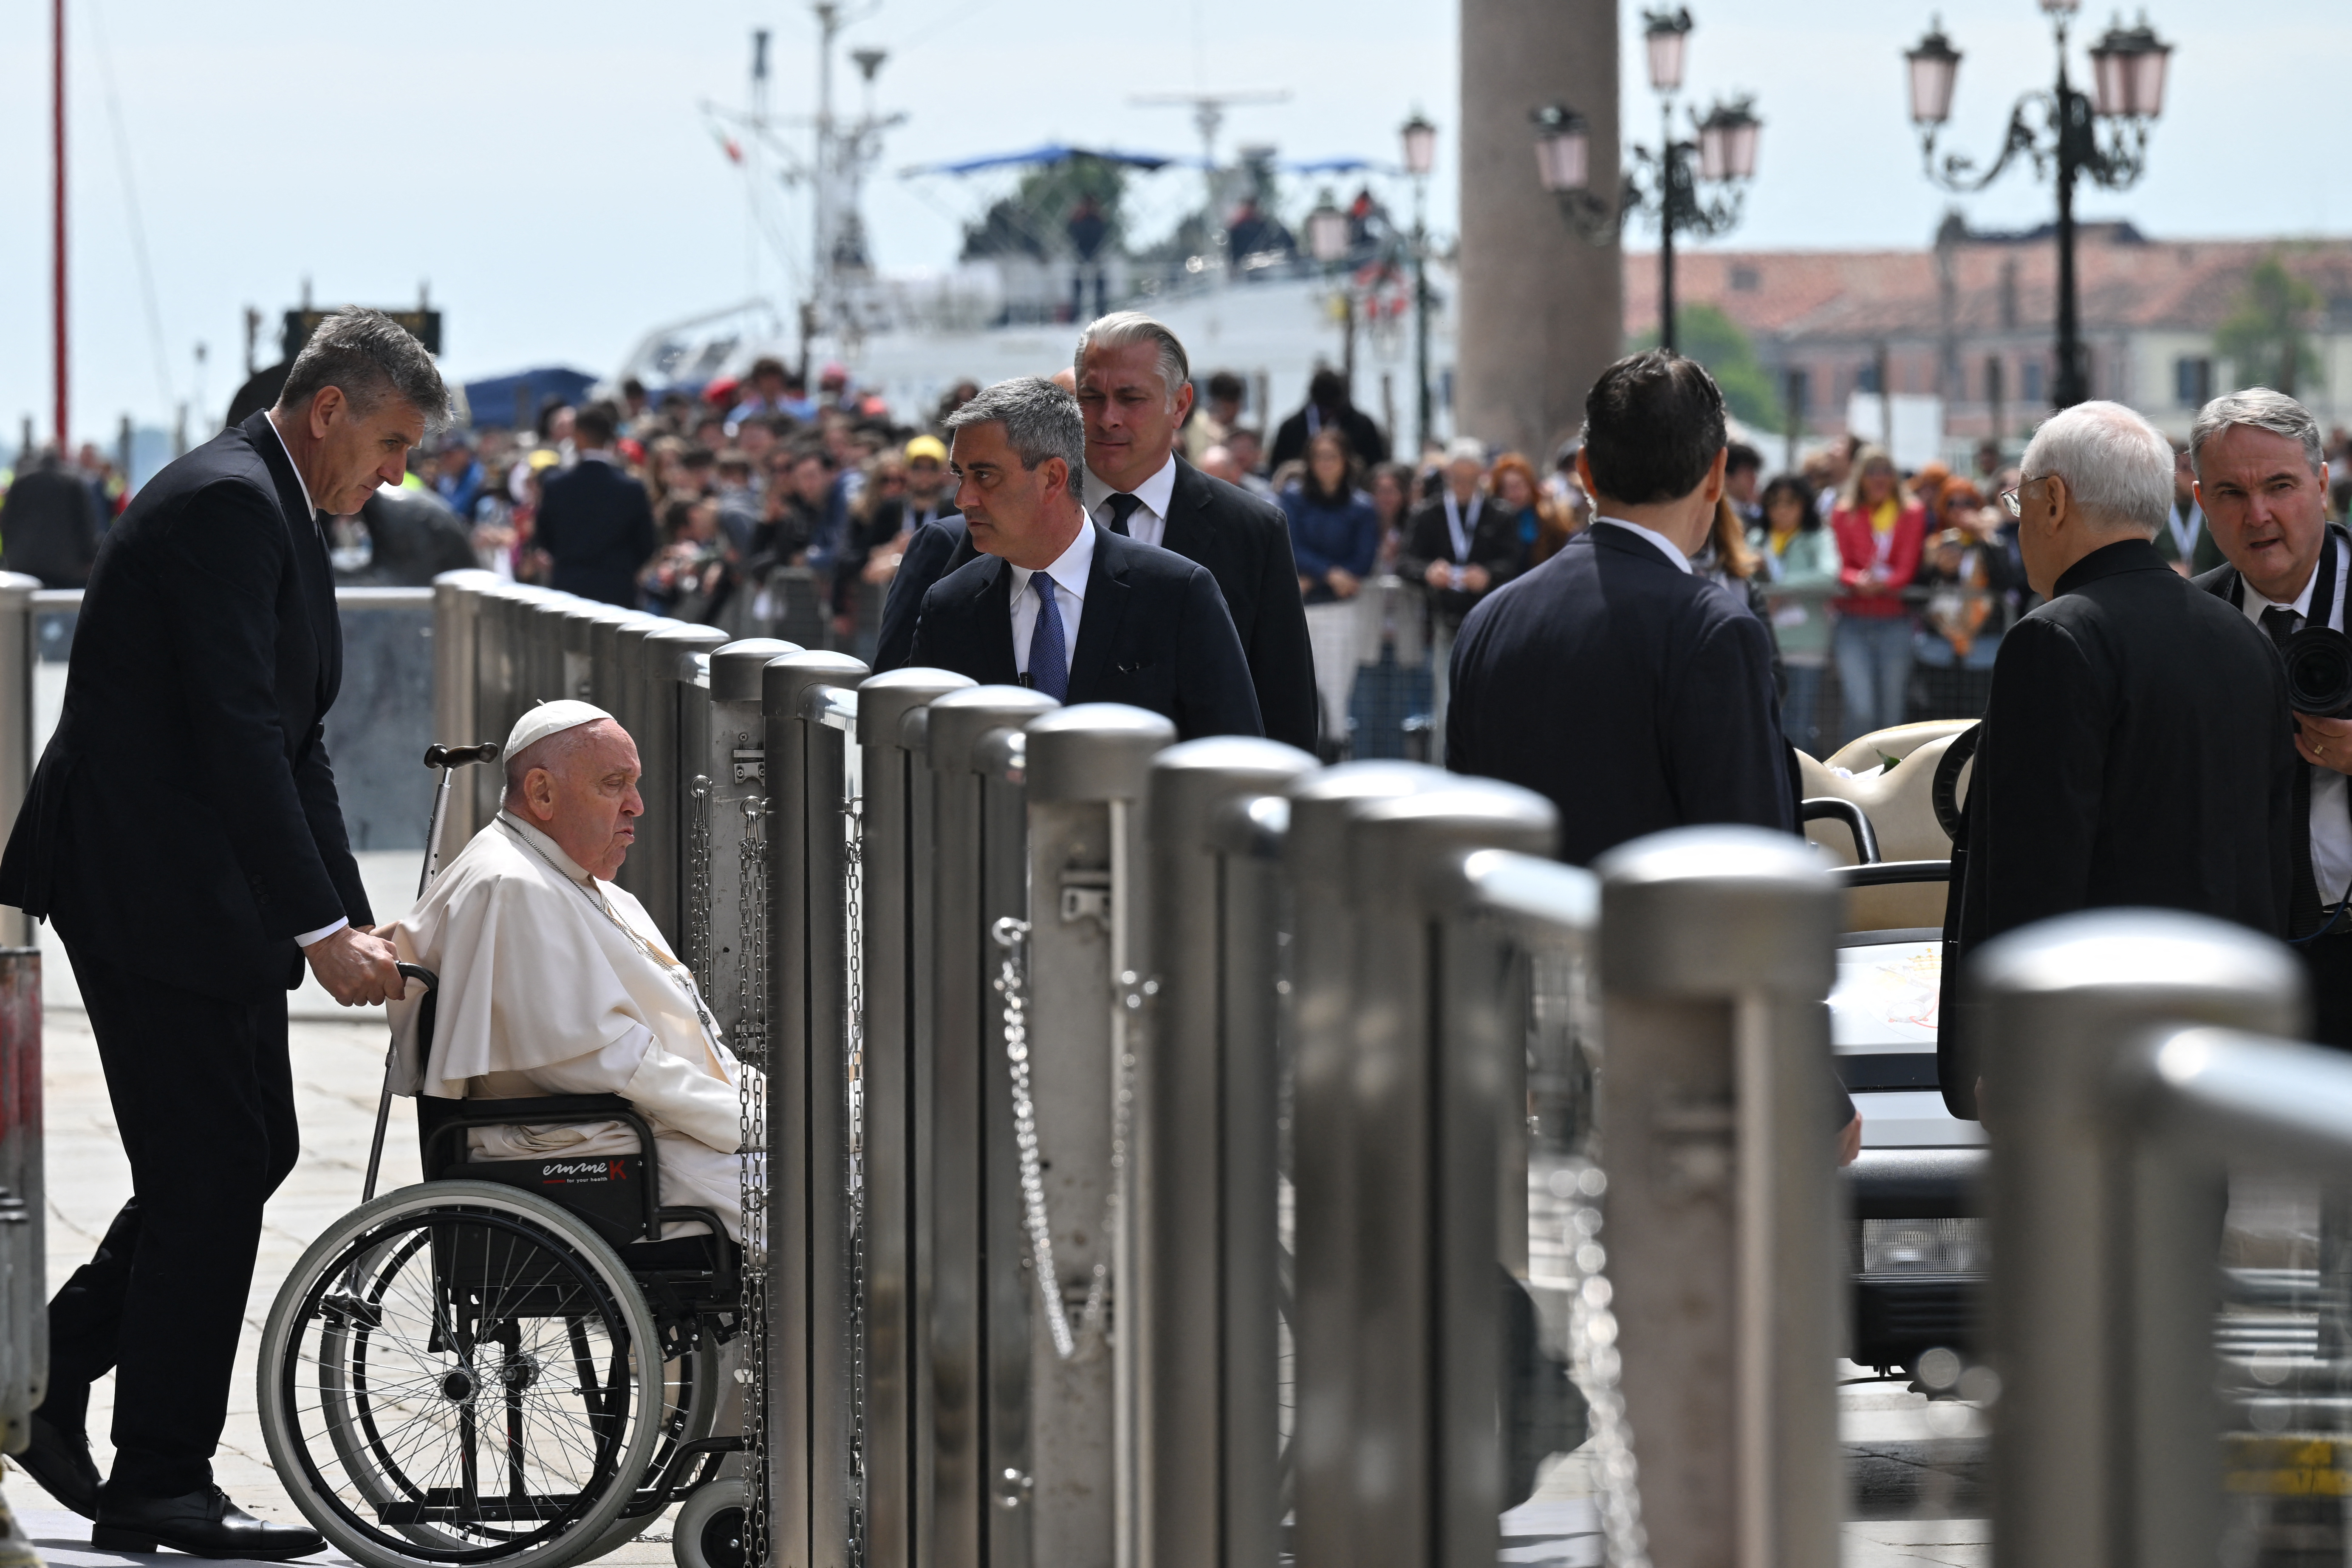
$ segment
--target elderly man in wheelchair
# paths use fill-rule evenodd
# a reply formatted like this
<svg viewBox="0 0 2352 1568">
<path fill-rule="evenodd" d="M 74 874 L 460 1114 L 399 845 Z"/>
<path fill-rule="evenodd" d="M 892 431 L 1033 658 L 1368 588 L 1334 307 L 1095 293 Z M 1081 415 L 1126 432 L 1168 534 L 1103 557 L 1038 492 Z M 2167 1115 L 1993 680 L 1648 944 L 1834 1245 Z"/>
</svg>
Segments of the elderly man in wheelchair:
<svg viewBox="0 0 2352 1568">
<path fill-rule="evenodd" d="M 331 1226 L 299 1263 L 271 1311 L 260 1362 L 262 1420 L 273 1460 L 304 1513 L 334 1545 L 371 1568 L 493 1561 L 556 1568 L 611 1552 L 684 1495 L 676 1555 L 690 1565 L 726 1560 L 742 1521 L 739 1416 L 722 1409 L 740 1360 L 743 1192 L 761 1179 L 738 1157 L 745 1100 L 757 1075 L 730 1053 L 689 973 L 636 900 L 609 883 L 634 842 L 639 763 L 634 742 L 608 714 L 568 700 L 531 709 L 508 741 L 503 805 L 391 931 L 419 983 L 394 1010 L 393 1087 L 416 1096 L 424 1184 L 378 1197 Z"/>
</svg>

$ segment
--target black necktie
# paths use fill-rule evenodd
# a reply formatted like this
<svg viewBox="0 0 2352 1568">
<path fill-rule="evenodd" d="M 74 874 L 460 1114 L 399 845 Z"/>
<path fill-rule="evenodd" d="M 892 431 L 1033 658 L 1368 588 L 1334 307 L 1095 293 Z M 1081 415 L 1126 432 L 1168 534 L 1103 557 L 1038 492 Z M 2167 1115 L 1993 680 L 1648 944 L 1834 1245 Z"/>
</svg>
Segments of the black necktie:
<svg viewBox="0 0 2352 1568">
<path fill-rule="evenodd" d="M 2322 912 L 2311 858 L 2309 826 L 2312 768 L 2299 758 L 2293 775 L 2292 804 L 2294 861 L 2291 870 L 2291 934 L 2315 928 Z M 2289 606 L 2273 605 L 2262 612 L 2262 626 L 2283 652 L 2296 631 L 2297 614 Z"/>
<path fill-rule="evenodd" d="M 1110 528 L 1113 532 L 1123 536 L 1130 534 L 1129 517 L 1143 504 L 1139 497 L 1131 493 L 1120 492 L 1111 496 L 1108 500 L 1111 515 Z"/>
</svg>

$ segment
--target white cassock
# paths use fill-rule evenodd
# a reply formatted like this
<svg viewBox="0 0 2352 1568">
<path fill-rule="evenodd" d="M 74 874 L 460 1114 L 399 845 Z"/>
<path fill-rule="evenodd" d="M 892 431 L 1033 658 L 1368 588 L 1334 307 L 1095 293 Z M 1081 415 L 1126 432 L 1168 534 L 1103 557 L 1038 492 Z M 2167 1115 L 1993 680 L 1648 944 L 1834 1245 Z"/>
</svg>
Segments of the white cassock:
<svg viewBox="0 0 2352 1568">
<path fill-rule="evenodd" d="M 740 1081 L 748 1072 L 718 1038 L 686 971 L 639 902 L 625 890 L 590 877 L 545 834 L 504 811 L 464 847 L 394 930 L 398 954 L 439 976 L 434 1040 L 419 1063 L 416 1001 L 395 1001 L 389 1008 L 407 1079 L 401 1091 L 446 1098 L 505 1099 L 552 1094 L 612 1093 L 626 1098 L 655 1131 L 663 1205 L 710 1208 L 740 1240 Z M 596 1123 L 475 1129 L 468 1135 L 474 1154 L 494 1161 L 635 1153 L 638 1135 L 623 1121 Z M 698 1233 L 703 1226 L 670 1224 L 664 1236 Z"/>
</svg>

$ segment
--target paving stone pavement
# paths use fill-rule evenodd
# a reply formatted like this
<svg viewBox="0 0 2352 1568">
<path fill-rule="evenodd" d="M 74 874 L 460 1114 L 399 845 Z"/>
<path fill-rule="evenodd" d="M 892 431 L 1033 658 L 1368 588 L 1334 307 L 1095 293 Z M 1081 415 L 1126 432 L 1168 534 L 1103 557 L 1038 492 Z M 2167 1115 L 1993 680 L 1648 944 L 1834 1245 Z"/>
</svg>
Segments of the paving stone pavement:
<svg viewBox="0 0 2352 1568">
<path fill-rule="evenodd" d="M 290 1026 L 290 1049 L 303 1146 L 298 1165 L 268 1205 L 232 1389 L 227 1424 L 214 1465 L 217 1483 L 239 1504 L 260 1518 L 301 1522 L 269 1462 L 257 1418 L 255 1362 L 263 1321 L 281 1283 L 309 1244 L 330 1222 L 358 1205 L 381 1081 L 386 1037 L 378 1016 L 350 1022 L 296 1020 Z M 80 1012 L 54 1009 L 44 1021 L 47 1287 L 54 1289 L 85 1261 L 131 1189 L 93 1039 Z M 7 1494 L 47 1561 L 75 1568 L 179 1561 L 174 1553 L 152 1558 L 92 1551 L 87 1522 L 65 1510 L 13 1465 L 6 1475 Z M 404 1100 L 395 1104 L 379 1189 L 414 1184 L 419 1176 L 413 1120 Z M 669 1563 L 667 1519 L 604 1562 L 624 1564 Z M 89 1426 L 100 1471 L 110 1466 L 111 1378 L 94 1388 Z M 310 1562 L 348 1562 L 333 1552 Z"/>
</svg>

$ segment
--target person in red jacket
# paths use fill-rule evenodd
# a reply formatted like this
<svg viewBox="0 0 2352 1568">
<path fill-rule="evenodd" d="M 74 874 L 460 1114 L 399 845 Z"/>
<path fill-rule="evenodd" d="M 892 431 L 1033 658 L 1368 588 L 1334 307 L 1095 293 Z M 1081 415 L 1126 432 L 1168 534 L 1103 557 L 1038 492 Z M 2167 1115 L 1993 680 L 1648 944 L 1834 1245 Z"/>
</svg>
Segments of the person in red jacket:
<svg viewBox="0 0 2352 1568">
<path fill-rule="evenodd" d="M 1840 582 L 1847 592 L 1831 603 L 1838 617 L 1832 643 L 1843 694 L 1844 741 L 1904 722 L 1913 648 L 1913 617 L 1902 594 L 1917 573 L 1926 525 L 1925 509 L 1905 489 L 1891 458 L 1882 447 L 1864 447 L 1831 519 L 1840 558 Z"/>
</svg>

